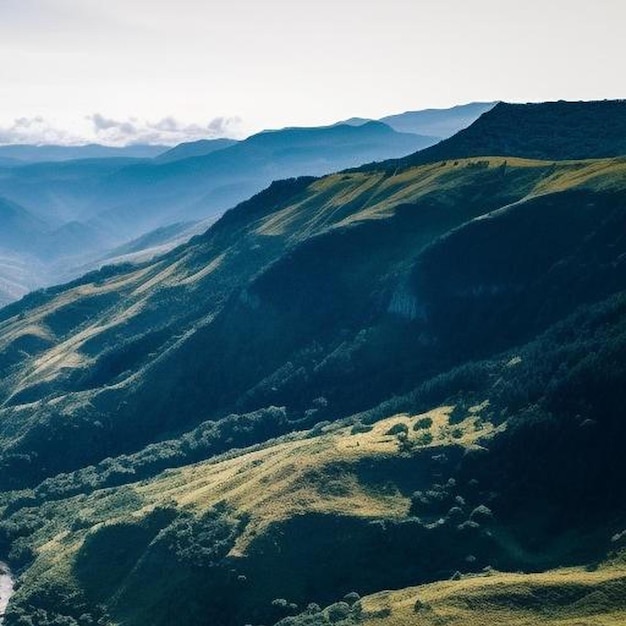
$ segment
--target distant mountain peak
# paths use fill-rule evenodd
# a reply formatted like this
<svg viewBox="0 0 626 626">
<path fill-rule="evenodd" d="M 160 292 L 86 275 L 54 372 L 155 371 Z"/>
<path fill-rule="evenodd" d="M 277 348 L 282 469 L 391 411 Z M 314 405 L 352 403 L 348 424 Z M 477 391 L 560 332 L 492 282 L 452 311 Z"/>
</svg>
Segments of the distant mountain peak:
<svg viewBox="0 0 626 626">
<path fill-rule="evenodd" d="M 68 146 L 64 145 L 43 145 L 13 144 L 0 146 L 0 159 L 15 159 L 16 164 L 23 163 L 56 162 L 84 159 L 119 157 L 138 158 L 152 158 L 168 150 L 168 146 L 161 145 L 133 144 L 121 147 L 110 146 L 94 143 Z"/>
<path fill-rule="evenodd" d="M 204 139 L 191 142 L 185 142 L 178 145 L 157 156 L 154 160 L 160 163 L 166 163 L 188 158 L 204 156 L 212 153 L 232 146 L 238 143 L 237 140 L 226 138 L 220 138 L 216 139 Z"/>
<path fill-rule="evenodd" d="M 456 105 L 449 108 L 433 108 L 406 112 L 381 118 L 382 122 L 386 123 L 398 132 L 408 132 L 435 137 L 442 139 L 449 137 L 472 124 L 478 117 L 495 106 L 496 102 L 472 102 L 472 103 Z"/>
</svg>

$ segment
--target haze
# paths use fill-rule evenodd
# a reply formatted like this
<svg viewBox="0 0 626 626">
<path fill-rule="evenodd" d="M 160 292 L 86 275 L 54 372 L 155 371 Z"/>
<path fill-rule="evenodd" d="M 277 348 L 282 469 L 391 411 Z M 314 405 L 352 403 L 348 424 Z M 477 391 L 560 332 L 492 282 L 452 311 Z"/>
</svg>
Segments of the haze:
<svg viewBox="0 0 626 626">
<path fill-rule="evenodd" d="M 618 81 L 626 51 L 623 35 L 626 7 L 622 0 L 597 0 L 593 3 L 567 0 L 515 3 L 492 0 L 436 0 L 338 1 L 232 0 L 226 4 L 193 0 L 107 0 L 1 0 L 0 13 L 0 143 L 30 142 L 71 143 L 86 141 L 120 144 L 140 141 L 174 143 L 180 140 L 214 136 L 241 137 L 264 128 L 292 125 L 318 125 L 357 115 L 376 118 L 406 110 L 454 105 L 461 102 L 498 100 L 519 101 L 599 99 L 625 97 Z"/>
</svg>

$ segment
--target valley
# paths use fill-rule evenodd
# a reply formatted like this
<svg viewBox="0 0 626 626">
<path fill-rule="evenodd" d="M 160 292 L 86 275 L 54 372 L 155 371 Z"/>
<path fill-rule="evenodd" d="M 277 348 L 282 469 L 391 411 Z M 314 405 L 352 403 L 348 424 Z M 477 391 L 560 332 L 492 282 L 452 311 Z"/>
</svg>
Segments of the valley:
<svg viewBox="0 0 626 626">
<path fill-rule="evenodd" d="M 6 228 L 0 237 L 0 254 L 10 254 L 16 263 L 25 266 L 21 276 L 0 266 L 0 304 L 12 302 L 33 289 L 65 282 L 104 265 L 128 261 L 125 249 L 132 248 L 132 260 L 147 260 L 170 250 L 202 232 L 225 211 L 277 180 L 300 175 L 320 175 L 370 162 L 402 156 L 436 142 L 475 120 L 492 105 L 469 105 L 440 110 L 399 114 L 389 121 L 399 129 L 375 120 L 363 120 L 357 125 L 340 123 L 327 127 L 285 129 L 261 132 L 244 140 L 216 139 L 184 143 L 169 149 L 162 145 L 132 145 L 122 148 L 95 145 L 73 146 L 0 145 L 0 176 L 0 215 Z"/>
<path fill-rule="evenodd" d="M 330 173 L 278 179 L 185 240 L 186 220 L 116 250 L 122 262 L 92 271 L 65 284 L 41 289 L 0 309 L 0 553 L 15 574 L 15 591 L 6 610 L 5 626 L 165 626 L 169 624 L 239 626 L 507 624 L 612 625 L 625 620 L 626 491 L 623 454 L 626 357 L 626 161 L 622 130 L 626 103 L 548 103 L 544 105 L 497 105 L 456 136 L 409 156 Z M 133 164 L 149 181 L 154 167 L 191 167 Z M 593 129 L 606 128 L 609 118 L 616 135 L 610 139 Z M 182 238 L 174 249 L 163 249 L 169 237 Z M 128 173 L 109 172 L 113 186 Z M 207 155 L 241 149 L 241 142 Z M 151 246 L 162 254 L 140 257 Z"/>
</svg>

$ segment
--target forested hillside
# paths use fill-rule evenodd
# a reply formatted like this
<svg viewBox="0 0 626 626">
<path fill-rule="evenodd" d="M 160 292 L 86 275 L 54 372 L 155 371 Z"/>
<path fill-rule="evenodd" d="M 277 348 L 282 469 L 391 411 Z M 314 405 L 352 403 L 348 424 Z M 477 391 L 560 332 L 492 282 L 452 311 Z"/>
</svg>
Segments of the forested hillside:
<svg viewBox="0 0 626 626">
<path fill-rule="evenodd" d="M 0 551 L 20 576 L 7 612 L 5 626 L 36 624 L 155 626 L 177 623 L 188 625 L 455 624 L 529 624 L 545 618 L 561 625 L 619 623 L 624 617 L 626 498 L 623 456 L 626 354 L 626 157 L 594 158 L 601 150 L 595 103 L 571 106 L 576 120 L 590 119 L 590 145 L 573 159 L 569 149 L 579 134 L 559 142 L 533 134 L 542 112 L 540 105 L 514 109 L 520 123 L 506 130 L 497 107 L 477 120 L 480 137 L 510 132 L 510 147 L 463 158 L 451 152 L 435 162 L 382 164 L 322 177 L 281 180 L 228 212 L 206 232 L 153 262 L 104 268 L 69 284 L 40 291 L 0 310 Z M 568 137 L 573 126 L 548 103 L 542 111 L 555 136 Z M 552 151 L 546 160 L 523 158 L 538 147 Z M 623 134 L 607 142 L 606 152 L 616 152 Z M 526 114 L 527 142 L 518 131 Z"/>
</svg>

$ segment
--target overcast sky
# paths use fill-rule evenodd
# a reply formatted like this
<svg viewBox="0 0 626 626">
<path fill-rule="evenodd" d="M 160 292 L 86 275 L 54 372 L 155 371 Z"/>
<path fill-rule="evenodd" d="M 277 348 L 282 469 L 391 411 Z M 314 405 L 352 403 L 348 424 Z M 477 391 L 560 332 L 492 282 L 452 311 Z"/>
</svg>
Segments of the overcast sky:
<svg viewBox="0 0 626 626">
<path fill-rule="evenodd" d="M 626 97 L 626 83 L 624 79 L 626 0 L 13 0 L 0 0 L 0 143 L 20 141 L 68 142 L 95 140 L 107 143 L 176 141 L 205 136 L 241 136 L 263 128 L 331 123 L 350 116 L 378 117 L 407 110 L 447 106 L 477 100 L 535 101 L 560 99 L 581 100 Z"/>
</svg>

